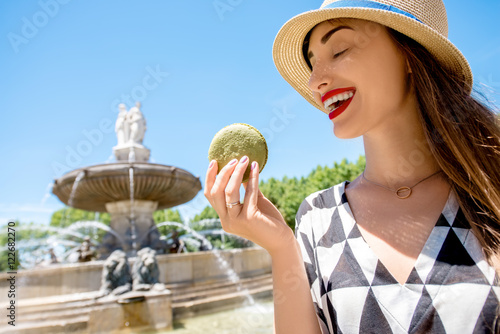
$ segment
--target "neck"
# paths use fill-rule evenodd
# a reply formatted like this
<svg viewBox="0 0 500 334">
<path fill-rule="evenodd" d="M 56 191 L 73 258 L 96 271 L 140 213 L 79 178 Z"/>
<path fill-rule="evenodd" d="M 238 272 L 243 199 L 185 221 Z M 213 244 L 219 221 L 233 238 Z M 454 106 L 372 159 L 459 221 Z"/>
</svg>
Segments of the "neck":
<svg viewBox="0 0 500 334">
<path fill-rule="evenodd" d="M 410 186 L 441 169 L 432 154 L 425 138 L 418 116 L 417 112 L 405 112 L 399 113 L 403 116 L 385 123 L 383 128 L 377 129 L 365 134 L 363 138 L 366 158 L 365 177 L 370 180 L 394 189 L 404 186 Z"/>
</svg>

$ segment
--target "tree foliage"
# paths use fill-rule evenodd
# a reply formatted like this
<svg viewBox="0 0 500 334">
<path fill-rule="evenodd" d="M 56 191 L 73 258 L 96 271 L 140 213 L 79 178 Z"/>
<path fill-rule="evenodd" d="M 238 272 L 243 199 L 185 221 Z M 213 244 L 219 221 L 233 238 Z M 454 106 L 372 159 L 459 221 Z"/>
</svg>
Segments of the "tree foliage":
<svg viewBox="0 0 500 334">
<path fill-rule="evenodd" d="M 57 211 L 52 214 L 50 222 L 50 226 L 59 227 L 63 228 L 68 226 L 78 221 L 98 221 L 103 223 L 109 226 L 110 220 L 110 213 L 99 213 L 68 207 L 66 207 Z"/>
<path fill-rule="evenodd" d="M 45 247 L 41 243 L 37 244 L 36 240 L 42 240 L 48 237 L 49 233 L 48 231 L 39 229 L 37 224 L 31 223 L 22 223 L 19 221 L 15 221 L 14 227 L 10 227 L 15 230 L 15 245 L 13 246 L 15 249 L 15 258 L 14 269 L 23 268 L 23 263 L 20 261 L 23 253 L 31 253 L 39 248 Z M 0 271 L 10 271 L 9 265 L 9 243 L 8 226 L 2 226 L 2 233 L 0 233 Z M 27 245 L 27 243 L 31 243 L 31 245 Z M 10 259 L 13 259 L 11 254 Z"/>
<path fill-rule="evenodd" d="M 156 224 L 163 222 L 177 222 L 182 223 L 183 221 L 182 217 L 179 211 L 179 210 L 166 209 L 164 210 L 158 210 L 153 213 L 153 218 Z"/>
<path fill-rule="evenodd" d="M 109 213 L 103 212 L 105 213 L 87 211 L 70 207 L 66 207 L 53 213 L 49 224 L 50 226 L 62 229 L 66 228 L 77 222 L 93 221 L 97 221 L 108 226 L 110 225 L 111 218 Z M 84 235 L 89 236 L 96 242 L 100 242 L 107 232 L 103 229 L 86 226 L 88 227 L 83 226 L 76 230 Z M 83 242 L 83 238 L 74 237 L 70 235 L 66 235 L 63 239 L 81 243 Z"/>
<path fill-rule="evenodd" d="M 308 176 L 299 178 L 290 178 L 286 176 L 281 180 L 271 178 L 265 181 L 261 181 L 259 186 L 263 194 L 279 209 L 288 225 L 294 230 L 295 224 L 295 217 L 298 209 L 303 200 L 309 195 L 317 191 L 331 187 L 346 180 L 351 181 L 361 174 L 365 166 L 366 160 L 362 155 L 356 163 L 350 163 L 345 159 L 338 163 L 334 163 L 333 167 L 323 166 L 317 166 Z"/>
<path fill-rule="evenodd" d="M 198 214 L 193 217 L 192 222 L 197 222 L 206 219 L 219 218 L 219 217 L 214 208 L 210 206 L 206 206 L 202 211 L 202 212 Z"/>
<path fill-rule="evenodd" d="M 183 223 L 182 217 L 179 211 L 170 209 L 166 209 L 164 210 L 158 210 L 153 213 L 153 219 L 156 225 L 163 222 L 172 222 Z M 160 226 L 158 229 L 161 235 L 165 236 L 173 230 L 179 230 L 178 228 L 171 226 Z"/>
</svg>

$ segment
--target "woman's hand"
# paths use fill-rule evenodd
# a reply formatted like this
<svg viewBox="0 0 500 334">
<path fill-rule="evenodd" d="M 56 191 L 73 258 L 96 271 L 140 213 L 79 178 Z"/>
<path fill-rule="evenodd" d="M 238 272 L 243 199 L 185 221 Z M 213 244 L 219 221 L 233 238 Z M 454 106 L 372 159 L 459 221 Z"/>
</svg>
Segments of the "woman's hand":
<svg viewBox="0 0 500 334">
<path fill-rule="evenodd" d="M 245 189 L 244 203 L 228 208 L 226 204 L 239 202 L 240 196 L 239 190 L 244 174 L 249 162 L 247 157 L 243 157 L 240 161 L 234 160 L 227 164 L 217 176 L 217 163 L 212 160 L 207 172 L 204 194 L 219 215 L 224 230 L 248 239 L 265 248 L 272 257 L 273 286 L 275 323 L 276 333 L 316 333 L 320 334 L 320 330 L 314 307 L 307 277 L 299 246 L 292 232 L 277 209 L 261 192 L 258 187 L 259 167 L 257 163 L 253 161 L 249 181 L 244 185 Z"/>
<path fill-rule="evenodd" d="M 218 168 L 215 159 L 211 162 L 207 171 L 204 194 L 219 216 L 223 228 L 226 232 L 238 235 L 252 241 L 266 249 L 271 255 L 275 252 L 286 249 L 290 242 L 294 242 L 293 233 L 284 220 L 281 214 L 277 209 L 261 192 L 258 187 L 259 177 L 259 167 L 257 162 L 253 162 L 248 183 L 243 184 L 245 191 L 244 203 L 230 207 L 226 204 L 240 202 L 240 187 L 244 173 L 249 163 L 249 159 L 245 156 L 239 162 L 235 159 L 222 168 L 217 177 Z"/>
</svg>

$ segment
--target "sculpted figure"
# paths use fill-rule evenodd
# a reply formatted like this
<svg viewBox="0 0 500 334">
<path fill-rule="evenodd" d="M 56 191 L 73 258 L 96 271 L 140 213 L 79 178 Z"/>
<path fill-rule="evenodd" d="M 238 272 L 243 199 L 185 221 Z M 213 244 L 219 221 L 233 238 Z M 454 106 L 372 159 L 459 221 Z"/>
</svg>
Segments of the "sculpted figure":
<svg viewBox="0 0 500 334">
<path fill-rule="evenodd" d="M 92 246 L 90 241 L 90 237 L 86 236 L 83 241 L 81 246 L 79 247 L 78 252 L 79 253 L 78 262 L 86 262 L 91 261 L 93 260 L 95 256 L 95 252 L 92 250 Z"/>
<path fill-rule="evenodd" d="M 110 294 L 115 295 L 119 295 L 131 291 L 132 287 L 132 279 L 130 273 L 130 269 L 127 260 L 126 254 L 121 250 L 115 250 L 105 261 L 103 269 L 100 293 L 101 296 L 105 296 Z"/>
<path fill-rule="evenodd" d="M 145 247 L 138 251 L 136 260 L 133 266 L 132 274 L 133 276 L 133 290 L 137 291 L 154 290 L 164 290 L 165 288 L 164 284 L 159 283 L 159 271 L 157 262 L 156 257 L 156 251 L 148 247 Z"/>
<path fill-rule="evenodd" d="M 140 109 L 140 102 L 137 102 L 135 107 L 131 108 L 128 115 L 128 120 L 130 124 L 130 137 L 129 141 L 139 144 L 143 144 L 142 143 L 146 129 L 146 122 Z"/>
<path fill-rule="evenodd" d="M 128 115 L 127 110 L 125 104 L 121 103 L 123 104 L 119 104 L 119 112 L 115 126 L 115 131 L 117 136 L 118 144 L 119 145 L 123 145 L 128 142 L 130 133 L 130 125 L 128 119 Z"/>
<path fill-rule="evenodd" d="M 58 261 L 53 249 L 54 248 L 50 248 L 49 250 L 50 258 L 51 258 L 50 263 L 58 263 Z"/>
<path fill-rule="evenodd" d="M 171 236 L 172 241 L 171 245 L 170 243 L 169 253 L 181 253 L 184 247 L 184 241 L 182 241 L 179 237 L 179 232 L 176 230 L 175 229 L 172 233 L 172 238 Z"/>
</svg>

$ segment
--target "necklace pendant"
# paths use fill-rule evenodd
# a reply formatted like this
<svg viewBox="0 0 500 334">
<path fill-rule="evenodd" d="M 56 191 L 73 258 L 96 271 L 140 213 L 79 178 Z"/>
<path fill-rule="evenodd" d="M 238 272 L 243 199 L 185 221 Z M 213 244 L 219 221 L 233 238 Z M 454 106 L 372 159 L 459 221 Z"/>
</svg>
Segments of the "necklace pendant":
<svg viewBox="0 0 500 334">
<path fill-rule="evenodd" d="M 401 187 L 396 190 L 396 194 L 399 199 L 404 199 L 408 198 L 412 194 L 412 190 L 410 187 L 404 186 L 402 187 Z M 407 193 L 406 194 L 406 195 L 403 194 Z"/>
</svg>

